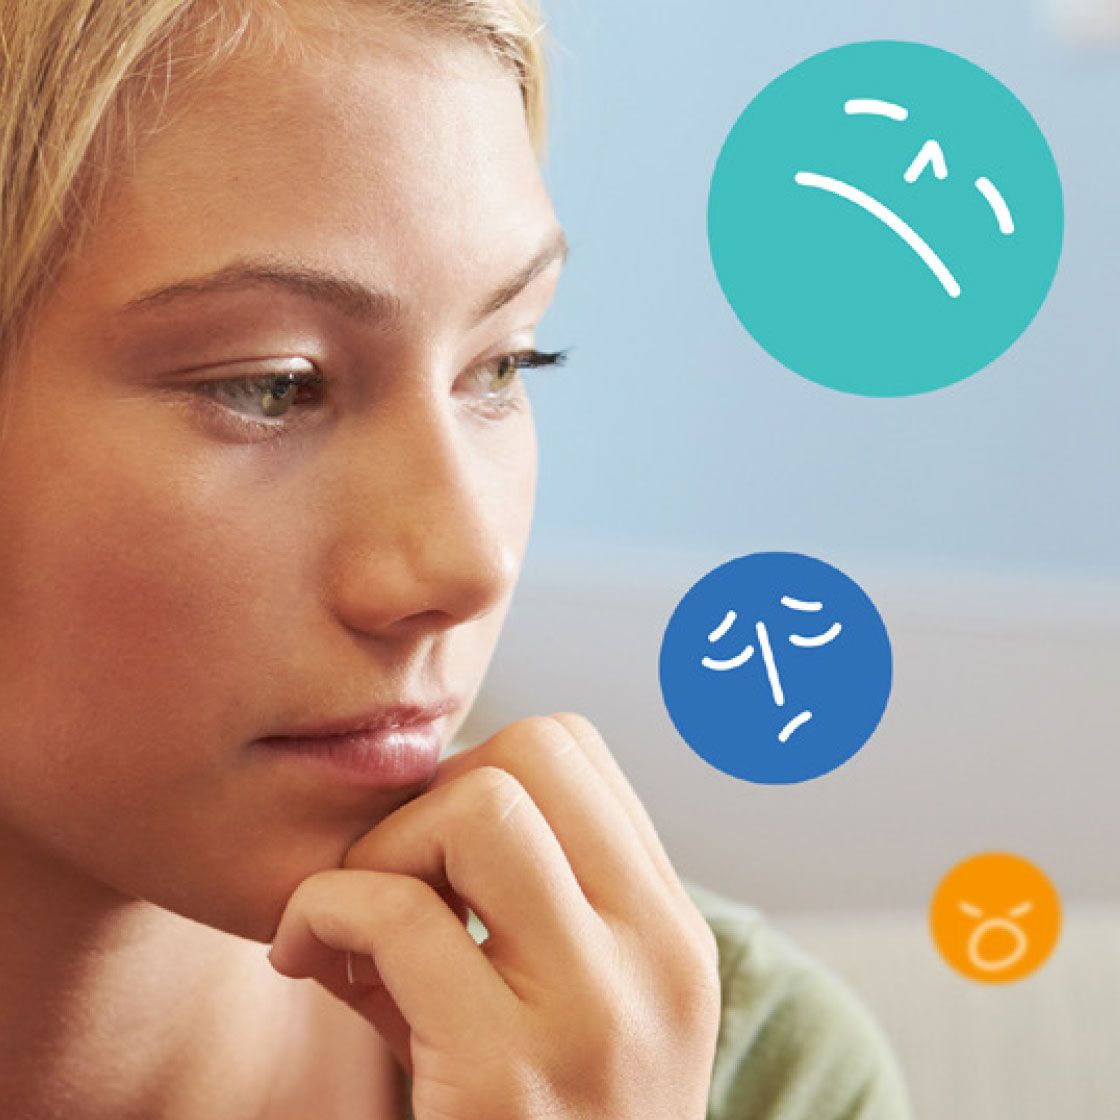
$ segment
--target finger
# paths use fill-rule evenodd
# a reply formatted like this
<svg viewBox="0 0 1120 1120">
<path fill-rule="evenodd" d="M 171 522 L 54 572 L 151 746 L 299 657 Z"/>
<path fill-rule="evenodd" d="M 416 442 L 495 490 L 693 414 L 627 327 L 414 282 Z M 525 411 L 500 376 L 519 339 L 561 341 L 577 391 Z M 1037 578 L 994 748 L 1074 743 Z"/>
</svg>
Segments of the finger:
<svg viewBox="0 0 1120 1120">
<path fill-rule="evenodd" d="M 365 997 L 374 994 L 384 996 L 388 994 L 372 957 L 348 950 L 342 954 L 315 939 L 307 948 L 307 955 L 301 958 L 301 969 L 342 1000 L 353 1006 L 355 1002 L 362 1003 Z M 450 908 L 464 927 L 468 926 L 468 907 L 447 885 L 436 892 Z M 273 960 L 274 945 L 269 954 L 269 959 Z M 377 993 L 370 992 L 373 987 L 379 989 Z"/>
<path fill-rule="evenodd" d="M 718 947 L 713 931 L 685 888 L 664 847 L 648 812 L 598 730 L 585 716 L 573 712 L 553 713 L 551 718 L 562 723 L 574 737 L 604 781 L 621 804 L 662 881 L 683 906 L 687 920 L 701 939 L 707 942 L 712 955 L 718 955 Z"/>
<path fill-rule="evenodd" d="M 566 713 L 558 717 L 532 717 L 512 723 L 475 748 L 453 756 L 438 770 L 429 791 L 473 767 L 494 766 L 512 773 L 527 790 L 555 834 L 587 900 L 604 919 L 640 927 L 661 918 L 650 906 L 652 897 L 668 898 L 665 867 L 669 861 L 653 835 L 654 853 L 650 852 L 652 825 L 614 762 L 591 723 Z"/>
<path fill-rule="evenodd" d="M 382 981 L 372 957 L 367 954 L 348 951 L 341 953 L 314 939 L 301 963 L 301 971 L 369 1021 L 386 1042 L 398 1063 L 413 1077 L 409 1025 Z M 465 928 L 468 923 L 467 907 L 448 886 L 437 892 Z"/>
<path fill-rule="evenodd" d="M 382 982 L 372 958 L 362 954 L 355 954 L 349 951 L 345 954 L 347 985 L 361 987 L 382 986 Z M 448 885 L 437 890 L 437 894 L 451 909 L 461 923 L 466 927 L 468 923 L 468 907 Z"/>
<path fill-rule="evenodd" d="M 410 1045 L 430 1046 L 444 1053 L 468 1053 L 480 1033 L 480 1023 L 507 1023 L 521 1005 L 463 924 L 428 884 L 410 876 L 373 870 L 331 869 L 313 874 L 301 882 L 287 902 L 269 957 L 275 969 L 290 977 L 320 976 L 332 991 L 360 1011 L 379 1006 L 383 1012 L 391 1010 L 375 988 L 356 995 L 346 992 L 345 951 L 370 956 L 383 985 L 410 1030 Z M 399 1062 L 408 1058 L 399 1052 L 401 1030 L 388 1040 Z M 330 964 L 326 965 L 324 950 L 330 951 Z"/>
<path fill-rule="evenodd" d="M 406 1020 L 382 981 L 371 957 L 365 954 L 351 954 L 333 949 L 313 938 L 313 943 L 300 958 L 300 966 L 294 978 L 313 980 L 372 1024 L 388 1045 L 397 1062 L 412 1076 L 410 1044 L 411 1031 Z M 350 954 L 355 963 L 355 983 L 350 982 L 345 964 Z M 285 975 L 291 975 L 290 959 L 285 956 Z"/>
<path fill-rule="evenodd" d="M 484 952 L 519 997 L 529 1001 L 543 988 L 552 989 L 559 983 L 597 983 L 600 977 L 592 973 L 593 963 L 607 961 L 605 950 L 610 932 L 588 901 L 551 826 L 517 778 L 504 769 L 481 765 L 426 791 L 388 815 L 351 847 L 344 859 L 344 868 L 362 867 L 418 878 L 438 890 L 446 884 L 477 914 L 489 933 Z"/>
<path fill-rule="evenodd" d="M 621 804 L 653 865 L 668 887 L 691 904 L 691 898 L 687 895 L 655 828 L 651 817 L 597 728 L 586 717 L 574 712 L 553 713 L 551 718 L 563 724 L 579 745 L 608 787 Z"/>
</svg>

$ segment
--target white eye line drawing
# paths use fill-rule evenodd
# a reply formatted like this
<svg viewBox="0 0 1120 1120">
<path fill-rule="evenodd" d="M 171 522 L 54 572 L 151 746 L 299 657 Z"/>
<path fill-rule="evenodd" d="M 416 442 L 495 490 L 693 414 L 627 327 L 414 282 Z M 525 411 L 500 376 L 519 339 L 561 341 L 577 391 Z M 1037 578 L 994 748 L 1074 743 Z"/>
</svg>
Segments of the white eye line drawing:
<svg viewBox="0 0 1120 1120">
<path fill-rule="evenodd" d="M 742 652 L 735 657 L 724 660 L 713 659 L 707 656 L 703 657 L 701 662 L 704 667 L 718 671 L 724 671 L 733 669 L 745 664 L 754 653 L 754 647 L 748 644 Z M 708 641 L 713 643 L 719 641 L 729 630 L 737 617 L 736 612 L 729 609 L 720 625 L 708 635 Z"/>
<path fill-rule="evenodd" d="M 936 140 L 931 139 L 927 141 L 904 174 L 904 180 L 909 183 L 914 183 L 920 176 L 927 165 L 931 166 L 935 177 L 940 180 L 945 180 L 948 175 L 948 168 L 943 150 Z"/>
<path fill-rule="evenodd" d="M 958 906 L 966 915 L 976 918 L 984 917 L 984 911 L 963 899 L 958 901 Z M 1014 918 L 1022 917 L 1033 909 L 1033 903 L 1027 900 L 1011 908 L 1008 912 L 1008 916 Z"/>
<path fill-rule="evenodd" d="M 840 622 L 834 622 L 832 626 L 825 632 L 819 635 L 808 637 L 795 634 L 791 634 L 788 639 L 791 644 L 804 648 L 815 648 L 826 644 L 838 636 L 842 628 Z"/>
<path fill-rule="evenodd" d="M 994 184 L 987 177 L 981 177 L 976 180 L 975 185 L 990 205 L 996 217 L 1000 231 L 1005 235 L 1012 235 L 1015 230 L 1014 222 L 1008 205 Z"/>
<path fill-rule="evenodd" d="M 984 910 L 961 898 L 958 902 L 959 909 L 969 917 L 979 920 L 970 937 L 967 946 L 968 959 L 973 966 L 984 971 L 993 972 L 1006 970 L 1019 961 L 1028 949 L 1028 939 L 1021 927 L 1011 920 L 1022 917 L 1033 909 L 1033 902 L 1026 900 L 1009 909 L 1006 917 L 984 918 Z M 1015 941 L 1014 949 L 1003 957 L 994 960 L 980 956 L 979 945 L 985 935 L 997 929 L 1003 930 L 1011 934 Z"/>
<path fill-rule="evenodd" d="M 734 623 L 737 617 L 737 613 L 729 608 L 723 620 L 716 629 L 709 633 L 708 637 L 708 641 L 713 643 L 719 641 L 728 631 Z"/>
<path fill-rule="evenodd" d="M 876 99 L 849 99 L 844 106 L 845 112 L 849 115 L 878 115 L 901 122 L 907 120 L 909 114 L 907 109 L 894 103 Z"/>
<path fill-rule="evenodd" d="M 796 599 L 790 596 L 782 596 L 780 601 L 782 605 L 792 609 L 810 612 L 816 612 L 823 609 L 823 603 L 818 601 L 804 601 Z"/>
<path fill-rule="evenodd" d="M 842 181 L 815 173 L 801 171 L 794 176 L 798 185 L 820 189 L 837 195 L 859 206 L 884 223 L 912 249 L 934 274 L 951 298 L 957 299 L 961 293 L 960 285 L 942 260 L 927 242 L 907 223 L 898 215 L 880 202 L 859 189 Z"/>
</svg>

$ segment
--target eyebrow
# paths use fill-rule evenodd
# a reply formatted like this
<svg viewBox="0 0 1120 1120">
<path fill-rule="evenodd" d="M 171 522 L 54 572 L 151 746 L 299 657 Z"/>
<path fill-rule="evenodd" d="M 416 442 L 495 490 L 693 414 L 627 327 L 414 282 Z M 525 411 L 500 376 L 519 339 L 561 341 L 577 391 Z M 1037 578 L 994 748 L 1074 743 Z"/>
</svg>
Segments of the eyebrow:
<svg viewBox="0 0 1120 1120">
<path fill-rule="evenodd" d="M 331 306 L 350 319 L 371 326 L 386 326 L 400 319 L 402 310 L 399 298 L 390 292 L 374 288 L 361 281 L 299 264 L 265 256 L 237 257 L 214 272 L 177 281 L 146 291 L 123 305 L 117 313 L 124 316 L 171 304 L 183 298 L 260 286 L 276 288 Z M 470 324 L 475 326 L 510 302 L 556 260 L 567 261 L 569 246 L 563 231 L 558 229 L 522 268 L 477 305 Z"/>
</svg>

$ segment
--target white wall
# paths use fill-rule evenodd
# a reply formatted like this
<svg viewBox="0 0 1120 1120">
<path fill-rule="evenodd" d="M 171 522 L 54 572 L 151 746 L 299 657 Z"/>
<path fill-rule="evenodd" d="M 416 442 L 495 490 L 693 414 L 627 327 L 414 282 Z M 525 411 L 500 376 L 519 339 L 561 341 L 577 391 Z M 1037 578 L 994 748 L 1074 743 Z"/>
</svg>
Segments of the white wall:
<svg viewBox="0 0 1120 1120">
<path fill-rule="evenodd" d="M 854 556 L 821 556 L 856 580 L 876 603 L 891 635 L 894 685 L 884 718 L 863 751 L 829 775 L 795 786 L 762 786 L 724 775 L 691 750 L 678 735 L 664 708 L 656 671 L 663 628 L 678 601 L 698 578 L 731 555 L 613 549 L 597 546 L 546 549 L 524 570 L 493 665 L 462 738 L 474 742 L 521 715 L 578 710 L 595 722 L 653 818 L 678 872 L 770 911 L 887 907 L 924 911 L 940 877 L 959 860 L 981 850 L 1006 849 L 1021 853 L 1047 871 L 1065 901 L 1120 901 L 1120 610 L 1120 585 L 1016 579 L 1012 576 L 876 568 Z"/>
</svg>

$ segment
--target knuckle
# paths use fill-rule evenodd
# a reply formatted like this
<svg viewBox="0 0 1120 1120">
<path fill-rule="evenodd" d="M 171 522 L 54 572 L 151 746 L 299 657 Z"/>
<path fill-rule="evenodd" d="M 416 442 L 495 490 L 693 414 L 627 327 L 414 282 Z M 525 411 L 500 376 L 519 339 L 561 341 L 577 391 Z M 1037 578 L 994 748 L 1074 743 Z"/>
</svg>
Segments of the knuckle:
<svg viewBox="0 0 1120 1120">
<path fill-rule="evenodd" d="M 507 726 L 499 737 L 499 742 L 503 748 L 517 750 L 517 743 L 524 743 L 525 739 L 548 740 L 556 738 L 558 733 L 557 722 L 550 717 L 542 715 L 533 715 L 519 719 Z"/>
<path fill-rule="evenodd" d="M 528 795 L 525 789 L 521 784 L 512 778 L 500 787 L 492 787 L 492 803 L 497 813 L 498 822 L 503 825 L 516 810 L 527 805 L 529 801 Z"/>
<path fill-rule="evenodd" d="M 563 726 L 578 742 L 602 741 L 602 737 L 597 727 L 586 717 L 580 713 L 569 711 L 564 711 L 552 714 L 546 718 Z"/>
<path fill-rule="evenodd" d="M 546 754 L 554 758 L 565 756 L 582 745 L 579 738 L 568 725 L 551 716 L 534 715 L 519 720 L 509 726 L 493 745 L 495 759 L 514 770 L 526 757 L 526 743 L 531 743 L 531 750 L 536 755 Z"/>
<path fill-rule="evenodd" d="M 551 715 L 532 715 L 520 718 L 500 729 L 471 752 L 471 761 L 460 764 L 480 769 L 489 764 L 515 772 L 525 759 L 527 748 L 537 755 L 545 753 L 555 758 L 566 756 L 578 748 L 591 760 L 591 752 L 606 750 L 601 737 L 592 723 L 578 713 L 561 712 Z"/>
<path fill-rule="evenodd" d="M 690 923 L 684 922 L 666 930 L 663 936 L 649 937 L 647 944 L 653 960 L 655 973 L 662 979 L 664 998 L 677 1014 L 687 1017 L 693 1013 L 703 1015 L 720 1006 L 721 994 L 718 943 L 710 926 L 703 921 L 704 932 L 696 932 Z"/>
<path fill-rule="evenodd" d="M 485 765 L 470 773 L 470 783 L 478 789 L 473 790 L 469 805 L 464 810 L 473 816 L 479 799 L 487 806 L 487 812 L 496 814 L 499 821 L 503 821 L 528 795 L 524 787 L 513 774 L 497 765 Z"/>
<path fill-rule="evenodd" d="M 673 979 L 672 991 L 674 1001 L 683 1018 L 694 1017 L 698 1020 L 704 1020 L 719 1015 L 722 994 L 719 969 L 705 953 L 692 952 L 682 957 L 672 975 Z"/>
<path fill-rule="evenodd" d="M 319 940 L 329 945 L 335 945 L 345 939 L 346 925 L 343 915 L 345 910 L 350 873 L 333 868 L 313 873 L 298 884 L 289 897 L 281 924 L 292 922 L 311 930 Z"/>
<path fill-rule="evenodd" d="M 613 753 L 597 727 L 586 716 L 573 712 L 558 712 L 546 718 L 554 725 L 562 728 L 572 747 L 578 747 L 586 759 L 603 775 L 612 774 L 617 781 L 624 785 L 629 784 Z"/>
<path fill-rule="evenodd" d="M 436 892 L 426 882 L 413 876 L 396 874 L 386 874 L 382 883 L 377 887 L 386 923 L 394 933 L 403 934 L 423 924 L 431 916 L 432 897 Z"/>
<path fill-rule="evenodd" d="M 717 964 L 714 964 L 706 955 L 699 955 L 689 959 L 684 969 L 684 974 L 687 990 L 692 996 L 701 995 L 714 996 L 718 1003 L 721 989 L 720 971 Z"/>
<path fill-rule="evenodd" d="M 319 909 L 328 905 L 337 892 L 342 871 L 337 868 L 328 868 L 313 873 L 299 882 L 289 896 L 286 910 L 306 913 Z"/>
<path fill-rule="evenodd" d="M 539 734 L 548 724 L 547 716 L 531 715 L 513 721 L 497 731 L 493 737 L 494 743 L 502 743 L 506 740 L 511 738 L 515 740 Z"/>
<path fill-rule="evenodd" d="M 696 956 L 718 976 L 720 961 L 720 947 L 718 938 L 712 926 L 678 879 L 675 884 L 679 887 L 680 906 L 679 910 L 683 931 L 681 935 L 682 942 L 691 946 Z"/>
<path fill-rule="evenodd" d="M 720 959 L 720 949 L 718 939 L 712 927 L 699 911 L 692 906 L 689 899 L 691 909 L 688 913 L 689 925 L 690 930 L 693 934 L 692 940 L 695 945 L 699 956 L 704 965 L 718 976 Z"/>
<path fill-rule="evenodd" d="M 705 952 L 709 964 L 718 976 L 721 959 L 721 951 L 718 939 L 714 931 L 706 921 L 703 923 L 704 931 Z"/>
</svg>

